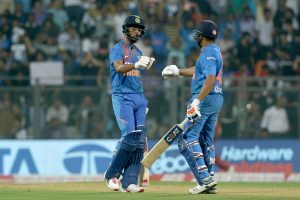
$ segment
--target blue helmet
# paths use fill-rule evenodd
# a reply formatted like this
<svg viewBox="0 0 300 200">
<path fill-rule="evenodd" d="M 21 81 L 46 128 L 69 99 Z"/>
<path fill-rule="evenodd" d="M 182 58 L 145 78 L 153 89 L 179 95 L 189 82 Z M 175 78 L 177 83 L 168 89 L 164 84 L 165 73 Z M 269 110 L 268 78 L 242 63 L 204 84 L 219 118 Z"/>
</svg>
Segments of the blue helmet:
<svg viewBox="0 0 300 200">
<path fill-rule="evenodd" d="M 124 32 L 128 27 L 136 27 L 141 29 L 145 29 L 144 20 L 139 16 L 135 15 L 131 15 L 127 17 L 124 22 L 122 26 Z"/>
<path fill-rule="evenodd" d="M 127 35 L 129 39 L 133 42 L 136 42 L 140 37 L 144 35 L 145 25 L 144 26 L 144 21 L 140 16 L 134 15 L 129 15 L 125 20 L 122 26 L 123 30 L 123 33 Z M 128 27 L 135 27 L 141 29 L 141 31 L 140 35 L 132 36 L 129 35 Z"/>
<path fill-rule="evenodd" d="M 197 30 L 194 30 L 194 38 L 198 41 L 201 36 L 203 36 L 209 39 L 214 40 L 217 38 L 218 34 L 217 26 L 213 21 L 207 20 L 202 20 L 198 26 Z"/>
</svg>

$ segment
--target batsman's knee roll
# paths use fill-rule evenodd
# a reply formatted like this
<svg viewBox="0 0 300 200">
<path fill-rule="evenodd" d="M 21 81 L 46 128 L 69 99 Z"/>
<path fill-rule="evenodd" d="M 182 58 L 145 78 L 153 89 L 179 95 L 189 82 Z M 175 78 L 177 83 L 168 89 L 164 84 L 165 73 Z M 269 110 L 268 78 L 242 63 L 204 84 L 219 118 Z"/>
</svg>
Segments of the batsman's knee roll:
<svg viewBox="0 0 300 200">
<path fill-rule="evenodd" d="M 140 130 L 137 130 L 133 131 L 129 133 L 121 139 L 120 144 L 120 148 L 123 149 L 127 150 L 127 151 L 131 152 L 135 151 L 139 143 L 140 135 L 141 137 L 142 131 Z"/>
</svg>

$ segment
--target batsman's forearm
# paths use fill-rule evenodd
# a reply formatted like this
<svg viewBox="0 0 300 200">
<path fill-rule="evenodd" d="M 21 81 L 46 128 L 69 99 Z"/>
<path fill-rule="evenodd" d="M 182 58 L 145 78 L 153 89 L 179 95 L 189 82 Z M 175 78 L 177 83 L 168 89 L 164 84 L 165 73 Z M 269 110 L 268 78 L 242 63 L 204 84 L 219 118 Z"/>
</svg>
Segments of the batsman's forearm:
<svg viewBox="0 0 300 200">
<path fill-rule="evenodd" d="M 198 96 L 197 97 L 201 102 L 212 90 L 214 86 L 215 81 L 215 77 L 209 76 L 204 83 L 204 84 Z"/>
<path fill-rule="evenodd" d="M 179 75 L 181 76 L 192 77 L 194 73 L 195 68 L 193 67 L 191 67 L 189 68 L 180 69 L 179 71 Z"/>
<path fill-rule="evenodd" d="M 118 60 L 113 63 L 113 64 L 116 72 L 119 73 L 125 73 L 130 71 L 134 69 L 135 69 L 135 68 L 134 64 L 124 64 L 122 60 Z"/>
<path fill-rule="evenodd" d="M 134 69 L 135 69 L 134 64 L 122 64 L 124 65 L 120 65 L 116 68 L 115 68 L 117 73 L 123 73 L 128 72 Z"/>
</svg>

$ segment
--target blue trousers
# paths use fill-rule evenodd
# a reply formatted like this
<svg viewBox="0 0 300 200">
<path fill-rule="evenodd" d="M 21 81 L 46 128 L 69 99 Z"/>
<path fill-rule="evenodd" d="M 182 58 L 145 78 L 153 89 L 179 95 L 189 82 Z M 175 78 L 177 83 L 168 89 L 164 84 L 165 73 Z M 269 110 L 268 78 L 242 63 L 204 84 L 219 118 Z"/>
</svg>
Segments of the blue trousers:
<svg viewBox="0 0 300 200">
<path fill-rule="evenodd" d="M 201 179 L 206 178 L 211 173 L 213 173 L 213 168 L 215 160 L 215 149 L 214 145 L 215 129 L 218 117 L 218 115 L 221 110 L 223 103 L 223 96 L 220 94 L 211 94 L 206 97 L 202 102 L 201 100 L 200 106 L 201 118 L 197 119 L 194 123 L 188 122 L 185 127 L 184 138 L 186 140 L 190 150 L 191 150 L 197 163 L 198 170 L 200 175 Z M 189 102 L 190 104 L 197 95 L 193 95 L 190 99 Z"/>
</svg>

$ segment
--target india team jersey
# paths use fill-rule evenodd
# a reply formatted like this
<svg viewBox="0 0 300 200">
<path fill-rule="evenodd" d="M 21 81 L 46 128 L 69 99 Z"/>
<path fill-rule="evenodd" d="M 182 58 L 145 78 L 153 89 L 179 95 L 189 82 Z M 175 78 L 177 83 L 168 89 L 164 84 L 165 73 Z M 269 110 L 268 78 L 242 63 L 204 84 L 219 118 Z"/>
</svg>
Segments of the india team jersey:
<svg viewBox="0 0 300 200">
<path fill-rule="evenodd" d="M 138 61 L 138 57 L 142 55 L 142 52 L 134 45 L 129 45 L 127 44 L 122 40 L 111 48 L 109 56 L 110 62 L 110 74 L 112 89 L 112 93 L 116 94 L 121 93 L 142 93 L 143 89 L 140 77 L 140 70 L 138 69 L 134 69 L 128 72 L 124 73 L 116 73 L 113 63 L 118 60 L 122 60 L 124 64 L 132 64 Z"/>
<path fill-rule="evenodd" d="M 211 44 L 201 49 L 201 52 L 199 57 L 196 63 L 195 69 L 195 73 L 194 73 L 192 82 L 191 89 L 192 94 L 199 94 L 200 91 L 208 75 L 213 75 L 217 78 L 216 79 L 214 86 L 210 94 L 217 93 L 221 93 L 222 95 L 222 82 L 223 66 L 223 62 L 220 49 L 216 44 Z"/>
</svg>

